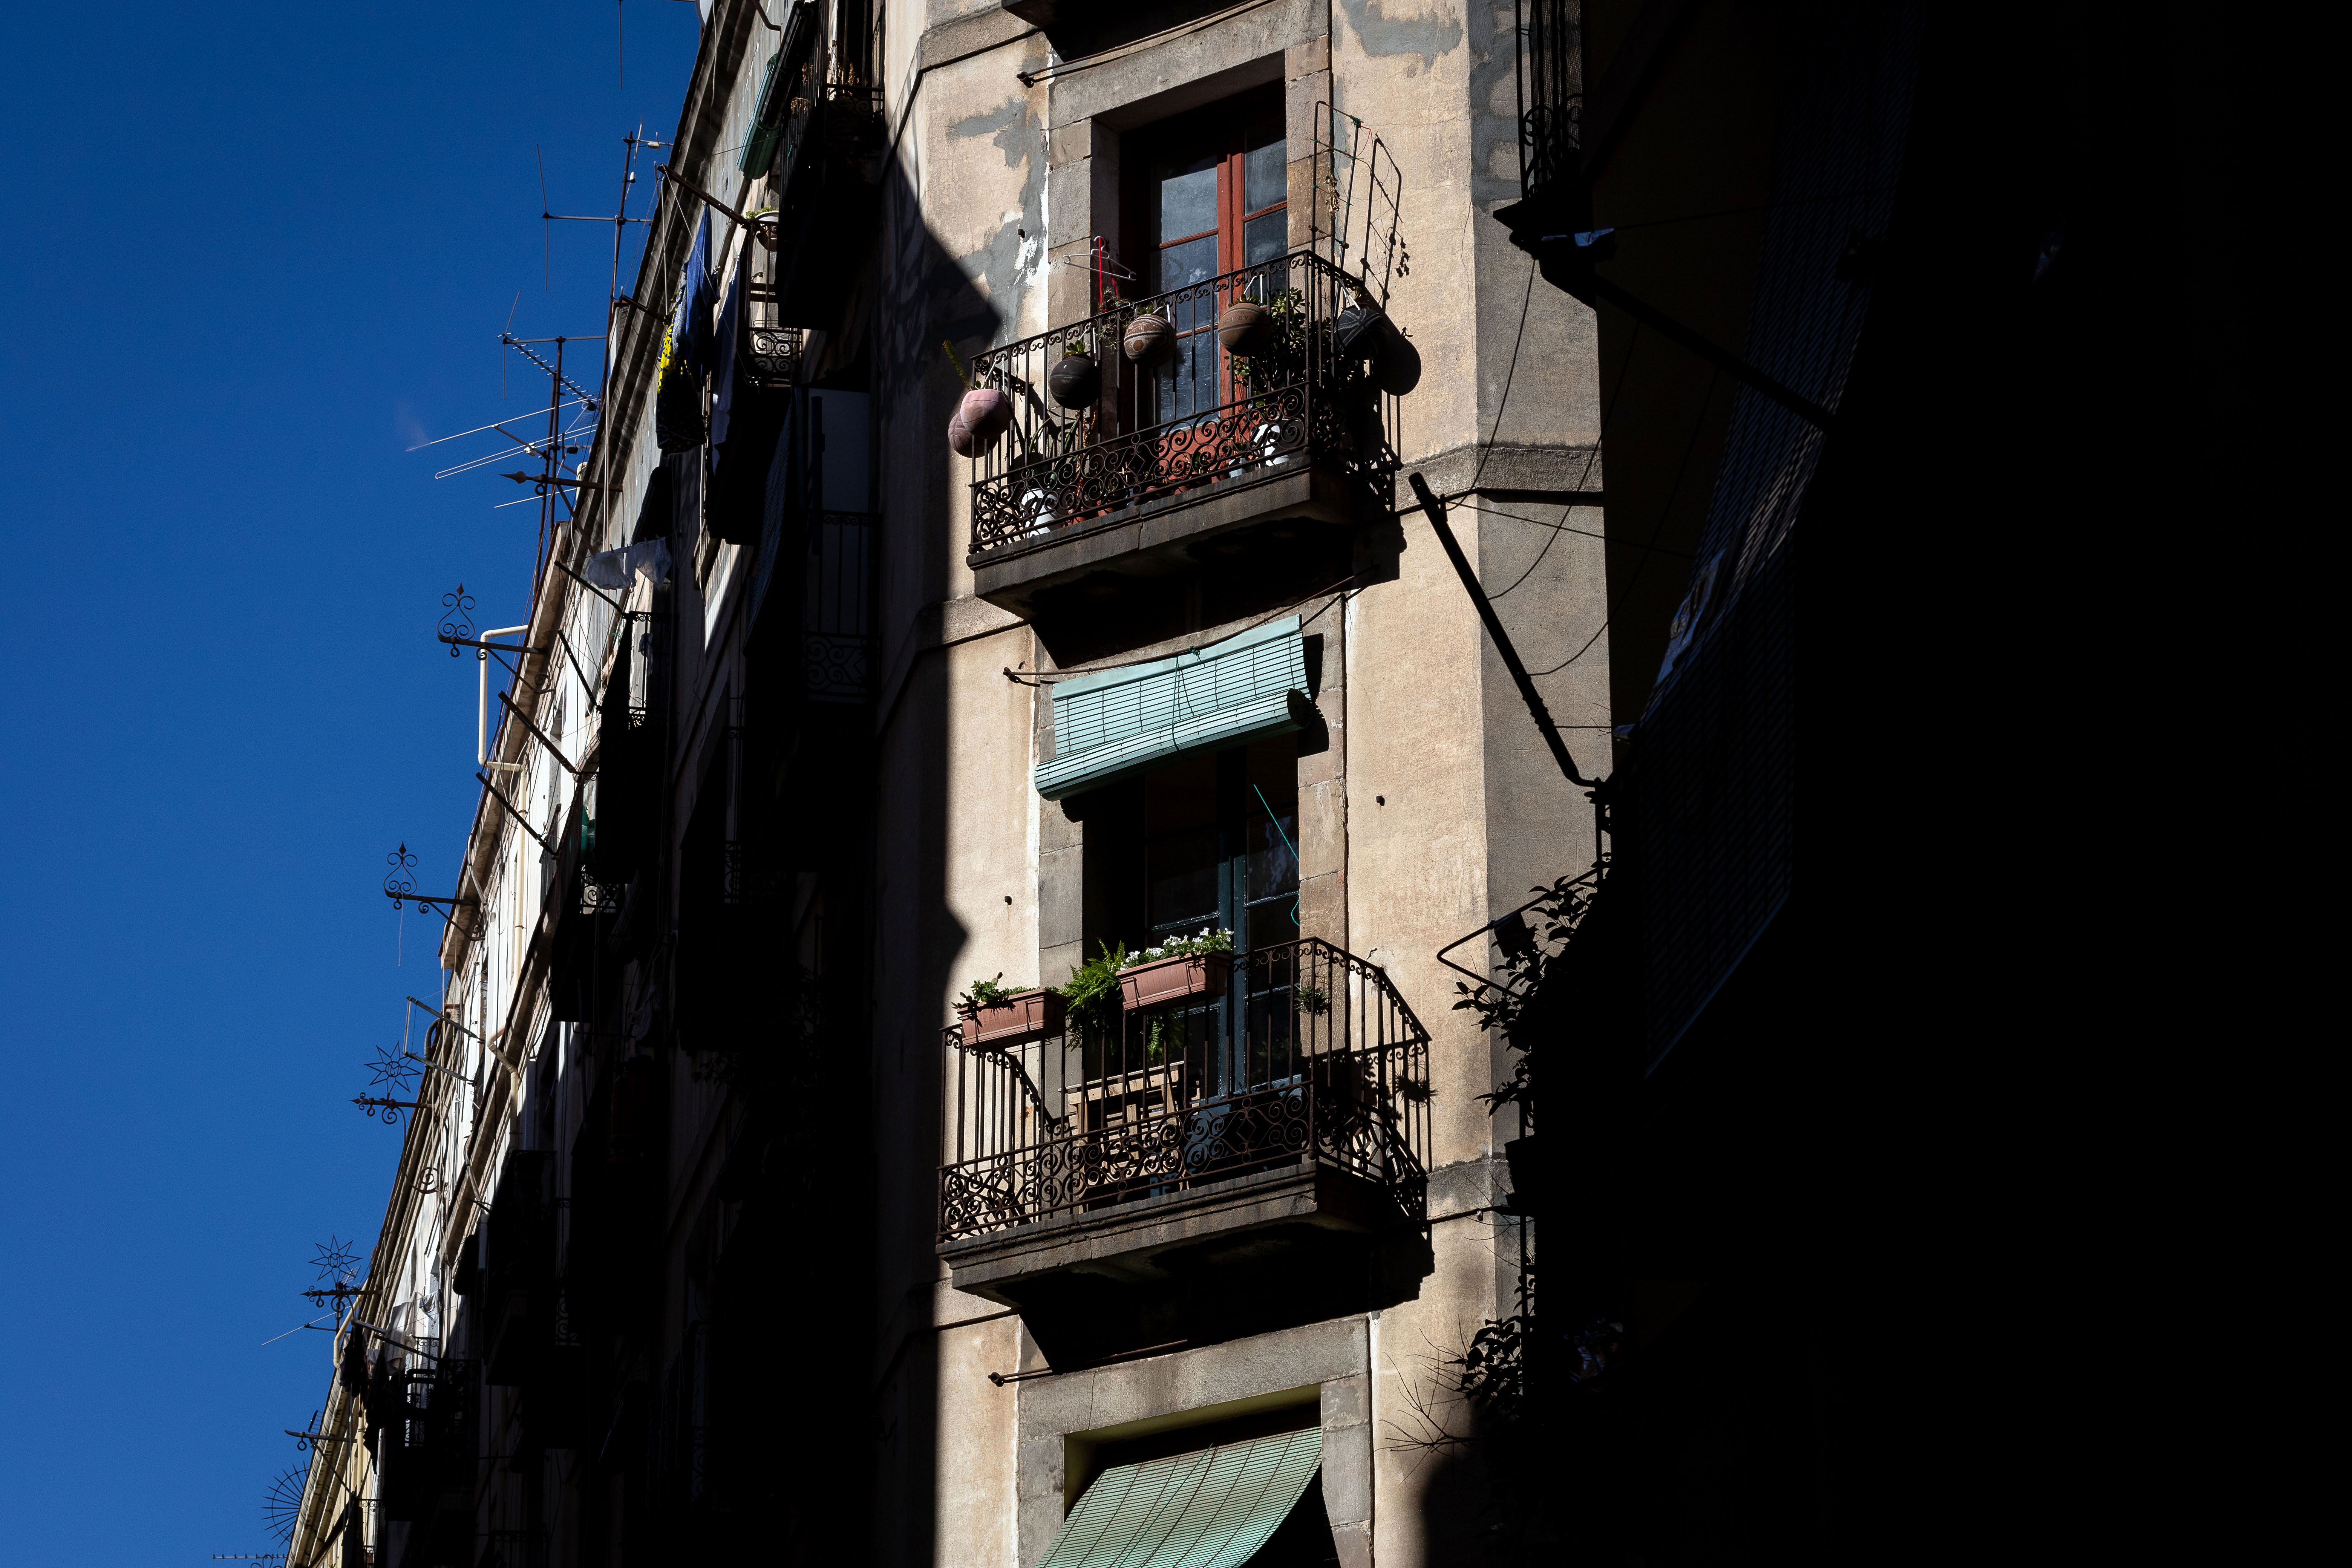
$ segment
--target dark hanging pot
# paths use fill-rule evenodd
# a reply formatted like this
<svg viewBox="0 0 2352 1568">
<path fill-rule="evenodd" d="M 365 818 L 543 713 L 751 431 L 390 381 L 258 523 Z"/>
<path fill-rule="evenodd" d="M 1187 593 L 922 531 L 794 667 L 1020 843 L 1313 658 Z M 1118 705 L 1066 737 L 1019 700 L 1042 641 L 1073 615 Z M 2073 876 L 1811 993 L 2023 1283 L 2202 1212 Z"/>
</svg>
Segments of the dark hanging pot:
<svg viewBox="0 0 2352 1568">
<path fill-rule="evenodd" d="M 1141 365 L 1152 365 L 1165 358 L 1172 348 L 1174 337 L 1172 326 L 1166 317 L 1156 314 L 1143 314 L 1136 317 L 1128 324 L 1122 336 L 1122 350 L 1127 361 Z"/>
<path fill-rule="evenodd" d="M 1092 406 L 1097 399 L 1101 384 L 1099 365 L 1092 356 L 1081 351 L 1065 353 L 1049 375 L 1049 388 L 1054 400 L 1065 409 L 1078 410 Z"/>
<path fill-rule="evenodd" d="M 1261 352 L 1269 345 L 1274 336 L 1275 325 L 1272 314 L 1265 306 L 1250 300 L 1238 300 L 1220 314 L 1217 328 L 1219 341 L 1228 353 L 1244 356 Z"/>
<path fill-rule="evenodd" d="M 1335 352 L 1339 358 L 1360 363 L 1371 357 L 1378 348 L 1379 326 L 1385 314 L 1376 307 L 1359 303 L 1350 305 L 1339 312 L 1333 323 L 1332 342 Z"/>
<path fill-rule="evenodd" d="M 1369 363 L 1370 380 L 1384 393 L 1400 397 L 1415 389 L 1423 369 L 1417 351 L 1380 307 L 1360 302 L 1342 310 L 1334 321 L 1332 343 L 1340 359 Z"/>
</svg>

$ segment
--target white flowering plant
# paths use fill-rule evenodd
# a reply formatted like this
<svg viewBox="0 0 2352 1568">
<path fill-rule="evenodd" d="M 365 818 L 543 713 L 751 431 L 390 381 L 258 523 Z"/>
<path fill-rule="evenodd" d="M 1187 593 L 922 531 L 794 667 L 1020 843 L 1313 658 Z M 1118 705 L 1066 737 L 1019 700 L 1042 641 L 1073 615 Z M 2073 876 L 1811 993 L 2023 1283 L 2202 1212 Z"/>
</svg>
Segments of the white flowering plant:
<svg viewBox="0 0 2352 1568">
<path fill-rule="evenodd" d="M 1231 954 L 1234 951 L 1234 933 L 1229 930 L 1204 927 L 1193 936 L 1171 938 L 1160 944 L 1144 949 L 1132 962 L 1138 963 L 1156 962 L 1164 959 L 1216 953 Z"/>
</svg>

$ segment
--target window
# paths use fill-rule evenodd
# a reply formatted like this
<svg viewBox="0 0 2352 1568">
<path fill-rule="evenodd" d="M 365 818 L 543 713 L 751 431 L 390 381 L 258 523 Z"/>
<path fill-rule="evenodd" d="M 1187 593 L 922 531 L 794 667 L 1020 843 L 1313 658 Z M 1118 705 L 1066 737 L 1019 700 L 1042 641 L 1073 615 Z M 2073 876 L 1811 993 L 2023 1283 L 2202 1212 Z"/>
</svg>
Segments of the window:
<svg viewBox="0 0 2352 1568">
<path fill-rule="evenodd" d="M 1104 792 L 1087 807 L 1089 877 L 1100 891 L 1105 938 L 1138 951 L 1204 927 L 1232 929 L 1238 952 L 1292 941 L 1297 936 L 1297 739 L 1286 734 L 1226 751 L 1192 756 Z"/>
<path fill-rule="evenodd" d="M 1129 232 L 1143 236 L 1139 285 L 1146 294 L 1164 294 L 1283 256 L 1288 248 L 1286 151 L 1279 91 L 1247 94 L 1138 134 L 1128 163 L 1139 174 L 1132 192 Z M 1206 291 L 1173 304 L 1170 317 L 1178 335 L 1177 352 L 1156 371 L 1151 417 L 1156 424 L 1197 418 L 1228 401 L 1214 326 L 1228 298 Z"/>
</svg>

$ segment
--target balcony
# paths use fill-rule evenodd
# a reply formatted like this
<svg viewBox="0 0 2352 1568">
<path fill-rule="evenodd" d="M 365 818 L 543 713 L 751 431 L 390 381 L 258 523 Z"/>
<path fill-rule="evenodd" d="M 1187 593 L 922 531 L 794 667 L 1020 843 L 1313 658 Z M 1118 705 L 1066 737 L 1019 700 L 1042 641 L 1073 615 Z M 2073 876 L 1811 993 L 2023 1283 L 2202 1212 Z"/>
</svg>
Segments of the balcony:
<svg viewBox="0 0 2352 1568">
<path fill-rule="evenodd" d="M 516 1149 L 509 1153 L 484 1225 L 476 1301 L 485 1350 L 483 1382 L 493 1386 L 531 1386 L 541 1381 L 557 1332 L 556 1226 L 553 1155 L 543 1152 Z"/>
<path fill-rule="evenodd" d="M 370 1426 L 382 1428 L 378 1458 L 381 1506 L 385 1519 L 438 1527 L 442 1514 L 462 1514 L 461 1529 L 470 1534 L 471 1494 L 479 1453 L 478 1367 L 471 1362 L 445 1358 L 429 1366 L 381 1368 L 369 1389 Z"/>
<path fill-rule="evenodd" d="M 781 243 L 773 260 L 772 294 L 777 319 L 820 329 L 834 326 L 866 254 L 877 200 L 877 181 L 887 138 L 879 88 L 851 82 L 803 80 L 787 104 L 770 186 Z"/>
<path fill-rule="evenodd" d="M 1378 967 L 1311 938 L 1255 951 L 1234 961 L 1225 993 L 1070 1027 L 1064 1035 L 1019 1045 L 968 1046 L 958 1026 L 944 1035 L 955 1072 L 948 1110 L 950 1162 L 940 1171 L 939 1252 L 950 1265 L 953 1287 L 1019 1308 L 1034 1337 L 1056 1366 L 1153 1344 L 1202 1342 L 1360 1308 L 1366 1289 L 1397 1300 L 1425 1268 L 1428 1034 Z"/>
<path fill-rule="evenodd" d="M 1318 253 L 1304 250 L 1156 296 L 1124 302 L 1083 321 L 974 356 L 972 385 L 1007 395 L 1012 426 L 974 458 L 970 555 L 981 596 L 1026 616 L 1043 596 L 1092 577 L 1163 577 L 1207 563 L 1231 566 L 1277 531 L 1283 547 L 1321 524 L 1350 524 L 1374 513 L 1391 471 L 1396 400 L 1376 385 L 1375 345 L 1389 341 L 1411 354 L 1355 280 Z M 1261 342 L 1221 342 L 1220 318 L 1237 302 L 1265 307 Z M 1167 322 L 1156 357 L 1130 362 L 1124 350 L 1129 327 L 1149 315 Z M 1084 364 L 1063 368 L 1074 345 L 1092 360 L 1094 389 Z"/>
</svg>

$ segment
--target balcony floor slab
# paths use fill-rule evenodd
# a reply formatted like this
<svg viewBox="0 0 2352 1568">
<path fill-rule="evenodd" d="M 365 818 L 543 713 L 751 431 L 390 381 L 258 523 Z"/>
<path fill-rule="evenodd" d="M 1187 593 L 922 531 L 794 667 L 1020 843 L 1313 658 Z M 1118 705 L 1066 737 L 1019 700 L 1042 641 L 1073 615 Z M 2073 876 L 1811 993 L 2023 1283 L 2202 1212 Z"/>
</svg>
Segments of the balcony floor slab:
<svg viewBox="0 0 2352 1568">
<path fill-rule="evenodd" d="M 1206 1252 L 1236 1258 L 1282 1248 L 1283 1234 L 1300 1226 L 1365 1235 L 1411 1227 L 1395 1203 L 1370 1182 L 1320 1163 L 1297 1164 L 1218 1180 L 1174 1194 L 1137 1199 L 1092 1211 L 1057 1215 L 1013 1229 L 938 1244 L 938 1254 L 950 1265 L 953 1289 L 1018 1306 L 1024 1282 L 1076 1271 L 1138 1283 L 1168 1276 L 1161 1265 L 1181 1251 L 1191 1263 Z"/>
<path fill-rule="evenodd" d="M 1201 563 L 1195 547 L 1221 535 L 1287 518 L 1341 527 L 1362 520 L 1365 505 L 1349 479 L 1303 458 L 1249 475 L 1126 508 L 1099 519 L 1055 529 L 1041 537 L 970 555 L 977 596 L 1028 618 L 1038 596 L 1102 574 L 1136 578 L 1165 576 L 1194 569 Z"/>
</svg>

